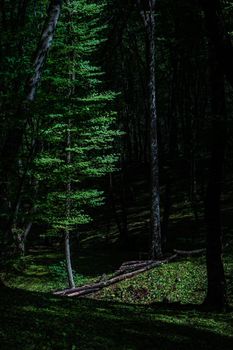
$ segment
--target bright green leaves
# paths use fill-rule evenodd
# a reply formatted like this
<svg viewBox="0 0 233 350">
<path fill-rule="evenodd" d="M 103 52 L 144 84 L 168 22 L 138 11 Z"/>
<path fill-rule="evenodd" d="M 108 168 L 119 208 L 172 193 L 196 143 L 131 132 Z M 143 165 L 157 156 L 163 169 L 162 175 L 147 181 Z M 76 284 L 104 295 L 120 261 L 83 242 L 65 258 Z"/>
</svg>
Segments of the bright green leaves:
<svg viewBox="0 0 233 350">
<path fill-rule="evenodd" d="M 40 194 L 37 207 L 37 216 L 48 224 L 53 233 L 68 229 L 75 232 L 77 225 L 89 223 L 92 219 L 90 214 L 93 208 L 98 207 L 104 203 L 104 194 L 101 188 L 98 178 L 116 170 L 116 165 L 118 157 L 113 147 L 115 139 L 122 135 L 114 126 L 116 113 L 112 111 L 113 102 L 117 94 L 110 91 L 102 91 L 102 83 L 101 79 L 104 75 L 100 68 L 93 64 L 98 46 L 104 40 L 103 31 L 104 27 L 98 23 L 103 6 L 99 4 L 90 3 L 86 0 L 82 0 L 78 2 L 67 2 L 64 6 L 55 41 L 49 56 L 41 89 L 41 100 L 44 105 L 44 111 L 42 127 L 39 135 L 41 148 L 34 163 L 34 176 L 39 182 Z"/>
</svg>

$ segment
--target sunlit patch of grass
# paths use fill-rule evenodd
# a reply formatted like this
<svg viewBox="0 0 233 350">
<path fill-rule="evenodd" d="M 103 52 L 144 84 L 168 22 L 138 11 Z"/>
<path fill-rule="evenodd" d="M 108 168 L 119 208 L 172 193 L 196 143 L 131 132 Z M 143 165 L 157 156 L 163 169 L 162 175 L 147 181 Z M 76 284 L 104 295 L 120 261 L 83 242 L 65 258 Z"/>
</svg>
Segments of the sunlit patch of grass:
<svg viewBox="0 0 233 350">
<path fill-rule="evenodd" d="M 101 299 L 115 300 L 126 303 L 149 304 L 152 302 L 160 302 L 171 303 L 175 302 L 188 303 L 199 303 L 203 300 L 205 291 L 206 277 L 205 263 L 203 258 L 194 258 L 162 265 L 147 272 L 141 274 L 130 280 L 124 281 L 116 285 L 106 288 L 96 295 Z"/>
</svg>

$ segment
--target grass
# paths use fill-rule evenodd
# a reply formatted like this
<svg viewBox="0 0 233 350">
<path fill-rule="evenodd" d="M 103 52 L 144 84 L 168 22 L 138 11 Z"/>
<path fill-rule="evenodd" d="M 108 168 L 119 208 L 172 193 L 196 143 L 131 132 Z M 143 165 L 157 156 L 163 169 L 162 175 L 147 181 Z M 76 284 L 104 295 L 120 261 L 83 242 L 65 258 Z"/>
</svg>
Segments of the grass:
<svg viewBox="0 0 233 350">
<path fill-rule="evenodd" d="M 138 275 L 132 279 L 124 281 L 115 285 L 104 289 L 99 293 L 97 294 L 97 298 L 104 300 L 111 300 L 125 303 L 144 304 L 149 304 L 154 302 L 175 303 L 187 304 L 185 303 L 201 304 L 204 299 L 206 291 L 206 265 L 204 257 L 195 257 L 190 258 L 185 258 L 181 260 L 160 266 L 143 274 Z M 225 251 L 224 258 L 225 272 L 227 283 L 228 298 L 230 305 L 233 305 L 233 260 L 232 245 Z"/>
<path fill-rule="evenodd" d="M 99 299 L 116 300 L 120 302 L 143 304 L 148 304 L 154 302 L 163 302 L 172 303 L 176 302 L 189 303 L 201 303 L 204 297 L 205 291 L 205 285 L 206 275 L 204 265 L 204 259 L 189 259 L 177 262 L 173 262 L 159 267 L 139 275 L 132 279 L 124 281 L 118 284 L 105 289 L 98 294 Z"/>
<path fill-rule="evenodd" d="M 73 349 L 123 349 L 127 350 L 138 349 L 188 349 L 231 349 L 233 342 L 233 312 L 223 313 L 212 313 L 202 312 L 195 306 L 203 300 L 205 292 L 205 262 L 203 258 L 186 259 L 164 265 L 108 288 L 90 298 L 80 299 L 59 298 L 52 295 L 49 291 L 65 286 L 64 275 L 56 269 L 62 258 L 61 254 L 45 251 L 41 253 L 34 252 L 29 256 L 16 261 L 9 266 L 8 273 L 5 277 L 9 286 L 0 292 L 0 313 L 1 317 L 0 338 L 0 348 L 8 350 L 13 349 L 28 350 Z M 95 266 L 96 275 L 90 274 L 87 269 L 84 275 L 76 275 L 76 279 L 80 284 L 96 280 L 102 270 L 102 265 L 109 257 L 102 252 L 99 257 L 95 256 L 95 262 L 100 263 L 100 267 Z M 231 247 L 226 250 L 225 262 L 229 288 L 229 298 L 232 303 L 233 269 L 233 263 Z M 80 266 L 84 263 L 89 265 L 93 262 L 93 258 L 81 256 L 76 263 Z M 115 268 L 116 260 L 112 253 L 112 273 Z"/>
<path fill-rule="evenodd" d="M 52 252 L 48 250 L 42 251 L 34 251 L 25 257 L 13 260 L 9 262 L 3 277 L 9 287 L 23 289 L 28 291 L 49 292 L 67 287 L 67 278 L 63 253 L 57 252 Z M 75 282 L 77 286 L 93 282 L 101 278 L 103 274 L 109 275 L 113 272 L 120 266 L 121 262 L 130 258 L 135 258 L 135 254 L 128 252 L 121 252 L 109 249 L 104 251 L 104 250 L 92 252 L 88 251 L 80 252 L 79 256 L 73 259 L 74 275 Z"/>
<path fill-rule="evenodd" d="M 67 287 L 66 275 L 64 273 L 64 253 L 41 249 L 32 251 L 27 257 L 10 261 L 4 277 L 7 287 L 0 290 L 0 349 L 13 350 L 88 350 L 103 349 L 110 350 L 153 350 L 157 349 L 166 350 L 206 350 L 233 349 L 233 309 L 226 313 L 203 312 L 196 306 L 202 302 L 206 292 L 206 272 L 205 259 L 201 257 L 183 259 L 164 265 L 105 289 L 89 298 L 76 299 L 54 297 L 50 291 Z M 129 227 L 132 251 L 124 251 L 115 245 L 104 250 L 104 243 L 116 240 L 116 229 L 112 222 L 107 233 L 100 227 L 93 229 L 93 238 L 90 234 L 83 241 L 83 250 L 78 249 L 78 255 L 73 262 L 76 284 L 80 285 L 98 280 L 104 273 L 109 274 L 113 273 L 123 261 L 138 259 L 138 250 L 147 250 L 148 231 L 148 211 L 144 205 L 129 209 Z M 177 204 L 172 214 L 170 231 L 176 248 L 199 248 L 203 243 L 203 231 L 196 232 L 195 221 L 186 215 L 187 210 Z M 231 245 L 225 250 L 224 258 L 229 300 L 232 308 L 233 304 L 233 254 Z M 232 234 L 232 222 L 230 208 L 226 213 L 224 232 L 228 232 L 227 241 Z"/>
<path fill-rule="evenodd" d="M 126 280 L 104 289 L 93 296 L 100 300 L 116 301 L 122 303 L 149 304 L 154 302 L 189 303 L 199 304 L 203 301 L 206 290 L 206 266 L 204 257 L 195 257 L 190 258 L 184 258 L 158 267 L 142 274 L 137 275 L 132 279 Z M 58 289 L 62 289 L 67 287 L 67 280 L 63 257 L 62 253 L 46 251 L 40 252 L 34 252 L 27 256 L 10 262 L 4 278 L 9 288 L 17 288 L 29 291 L 42 292 L 49 293 Z M 100 279 L 105 271 L 110 276 L 120 265 L 126 258 L 127 252 L 111 251 L 96 251 L 95 254 L 80 254 L 78 258 L 74 260 L 74 270 L 75 282 L 77 286 L 89 283 L 93 283 Z M 228 289 L 228 297 L 231 304 L 233 304 L 233 260 L 232 245 L 226 249 L 224 256 L 225 267 Z M 130 258 L 134 258 L 133 253 Z"/>
<path fill-rule="evenodd" d="M 1 292 L 1 301 L 0 310 L 2 322 L 0 336 L 1 349 L 20 349 L 24 350 L 39 349 L 70 349 L 154 349 L 191 349 L 232 349 L 232 314 L 223 314 L 203 313 L 196 311 L 192 305 L 184 307 L 179 306 L 175 308 L 168 305 L 131 305 L 114 302 L 86 299 L 68 299 L 55 297 L 50 294 L 32 292 L 16 289 L 7 289 Z"/>
</svg>

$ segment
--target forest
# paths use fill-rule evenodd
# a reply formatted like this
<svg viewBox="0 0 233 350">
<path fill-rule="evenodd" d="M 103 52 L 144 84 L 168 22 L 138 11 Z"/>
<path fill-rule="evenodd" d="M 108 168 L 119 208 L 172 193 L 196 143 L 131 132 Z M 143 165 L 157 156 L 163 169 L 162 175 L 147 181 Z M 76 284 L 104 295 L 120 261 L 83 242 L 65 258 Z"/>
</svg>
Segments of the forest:
<svg viewBox="0 0 233 350">
<path fill-rule="evenodd" d="M 39 350 L 115 350 L 233 349 L 233 118 L 233 0 L 0 0 L 0 349 Z"/>
</svg>

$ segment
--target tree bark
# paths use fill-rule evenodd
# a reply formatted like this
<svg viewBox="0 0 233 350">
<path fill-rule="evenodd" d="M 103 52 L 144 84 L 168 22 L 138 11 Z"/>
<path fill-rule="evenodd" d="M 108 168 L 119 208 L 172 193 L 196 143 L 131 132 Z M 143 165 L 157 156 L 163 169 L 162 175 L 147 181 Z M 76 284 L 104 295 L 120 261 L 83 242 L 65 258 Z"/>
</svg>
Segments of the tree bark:
<svg viewBox="0 0 233 350">
<path fill-rule="evenodd" d="M 69 230 L 66 230 L 65 235 L 65 251 L 66 263 L 67 273 L 69 288 L 75 288 L 75 285 L 73 275 L 71 260 L 70 247 L 70 235 Z"/>
<path fill-rule="evenodd" d="M 157 119 L 156 98 L 156 82 L 155 69 L 156 59 L 155 55 L 156 51 L 155 44 L 155 32 L 156 28 L 155 11 L 156 0 L 149 0 L 145 2 L 139 1 L 139 5 L 146 32 L 146 36 L 148 43 L 148 63 L 149 67 L 148 82 L 148 88 L 150 112 L 150 147 L 151 169 L 151 240 L 151 258 L 156 259 L 161 258 L 162 254 L 161 231 L 160 208 L 159 174 L 158 145 Z"/>
<path fill-rule="evenodd" d="M 173 165 L 176 153 L 177 141 L 177 119 L 176 102 L 177 80 L 177 74 L 178 60 L 176 54 L 175 49 L 171 49 L 172 63 L 172 68 L 170 86 L 171 86 L 170 93 L 170 99 L 167 122 L 167 135 L 168 139 L 167 144 L 168 149 L 167 153 L 166 158 L 167 163 L 165 171 L 165 184 L 164 205 L 163 218 L 161 226 L 162 238 L 162 244 L 163 250 L 171 250 L 173 247 L 173 237 L 169 233 L 169 223 L 172 207 L 172 186 L 174 170 Z"/>
<path fill-rule="evenodd" d="M 226 286 L 222 256 L 222 235 L 221 212 L 221 199 L 223 176 L 224 159 L 226 144 L 226 113 L 225 98 L 224 75 L 222 68 L 217 59 L 216 51 L 210 39 L 209 46 L 210 72 L 211 98 L 211 106 L 213 122 L 212 129 L 212 151 L 209 169 L 209 177 L 205 205 L 205 218 L 207 227 L 206 248 L 207 275 L 208 279 L 208 285 L 207 294 L 204 303 L 205 306 L 215 309 L 223 309 L 227 306 L 226 290 Z"/>
<path fill-rule="evenodd" d="M 65 233 L 65 250 L 66 264 L 67 272 L 69 287 L 71 288 L 75 288 L 75 286 L 72 267 L 71 259 L 70 246 L 70 234 L 69 229 L 67 226 Z M 68 221 L 70 219 L 71 209 L 71 204 L 69 196 L 70 196 L 71 192 L 71 181 L 72 180 L 68 179 L 67 186 L 67 195 L 68 197 L 66 201 L 66 216 Z M 71 127 L 71 123 L 69 119 L 68 123 L 67 138 L 67 148 L 68 150 L 71 146 L 71 133 L 70 129 Z M 71 165 L 71 153 L 69 149 L 67 152 L 67 165 Z"/>
</svg>

